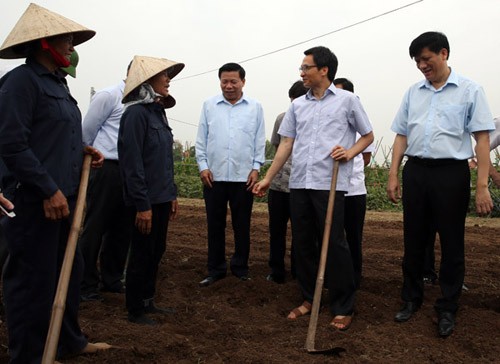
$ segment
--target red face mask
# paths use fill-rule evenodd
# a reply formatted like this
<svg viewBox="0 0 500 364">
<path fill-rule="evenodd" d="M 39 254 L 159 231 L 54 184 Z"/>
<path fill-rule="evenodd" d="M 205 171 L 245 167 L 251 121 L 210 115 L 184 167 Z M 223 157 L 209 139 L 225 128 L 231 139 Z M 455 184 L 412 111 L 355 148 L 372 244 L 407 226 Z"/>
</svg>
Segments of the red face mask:
<svg viewBox="0 0 500 364">
<path fill-rule="evenodd" d="M 58 67 L 67 67 L 70 65 L 70 61 L 59 53 L 49 44 L 45 38 L 43 38 L 42 40 L 41 38 L 41 43 L 42 49 L 48 51 L 51 55 L 56 63 Z"/>
</svg>

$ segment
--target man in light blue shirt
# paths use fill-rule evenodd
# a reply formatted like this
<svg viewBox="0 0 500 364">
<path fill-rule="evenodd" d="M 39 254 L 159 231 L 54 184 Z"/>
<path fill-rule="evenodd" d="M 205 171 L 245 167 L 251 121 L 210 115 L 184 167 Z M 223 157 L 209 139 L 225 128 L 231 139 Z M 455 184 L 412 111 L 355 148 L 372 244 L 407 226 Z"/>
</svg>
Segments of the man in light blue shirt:
<svg viewBox="0 0 500 364">
<path fill-rule="evenodd" d="M 387 188 L 388 198 L 397 203 L 402 193 L 398 177 L 399 168 L 405 154 L 408 158 L 403 170 L 404 249 L 402 298 L 404 305 L 394 318 L 398 322 L 406 322 L 421 305 L 423 300 L 423 278 L 424 256 L 429 232 L 433 227 L 439 232 L 442 253 L 439 280 L 442 296 L 436 300 L 434 307 L 438 315 L 438 334 L 442 337 L 448 337 L 454 330 L 456 313 L 464 279 L 464 240 L 465 220 L 470 197 L 470 173 L 467 160 L 474 156 L 470 135 L 475 134 L 478 165 L 476 196 L 476 209 L 479 214 L 489 214 L 493 205 L 488 189 L 489 149 L 489 131 L 494 129 L 493 120 L 482 87 L 459 75 L 447 65 L 450 49 L 446 35 L 436 32 L 427 32 L 414 39 L 409 48 L 410 57 L 414 59 L 418 68 L 427 79 L 412 86 L 406 93 L 391 128 L 396 134 L 393 147 L 393 153 Z"/>
<path fill-rule="evenodd" d="M 333 318 L 330 326 L 339 330 L 346 330 L 350 327 L 352 320 L 356 287 L 353 266 L 348 244 L 344 235 L 344 195 L 348 190 L 354 157 L 365 149 L 373 140 L 372 128 L 367 115 L 357 97 L 350 92 L 336 88 L 333 84 L 338 65 L 337 57 L 327 47 L 314 47 L 304 52 L 305 56 L 300 69 L 304 86 L 310 89 L 305 95 L 294 100 L 288 110 L 278 131 L 283 137 L 273 162 L 264 179 L 257 184 L 252 191 L 261 197 L 268 188 L 272 180 L 291 154 L 293 160 L 289 184 L 291 217 L 297 279 L 301 289 L 304 302 L 290 312 L 287 319 L 294 320 L 310 312 L 312 307 L 319 262 L 318 240 L 322 237 L 325 221 L 334 160 L 340 160 L 340 164 L 335 196 L 335 206 L 332 227 L 330 234 L 326 273 L 330 302 L 329 308 Z M 362 135 L 356 143 L 356 132 Z"/>
<path fill-rule="evenodd" d="M 222 94 L 211 98 L 203 104 L 196 143 L 196 157 L 202 182 L 204 186 L 203 191 L 206 206 L 208 231 L 208 276 L 200 282 L 200 286 L 208 286 L 226 276 L 227 266 L 225 256 L 225 235 L 227 204 L 230 206 L 234 233 L 235 251 L 231 259 L 230 268 L 233 275 L 244 281 L 248 280 L 248 263 L 250 244 L 250 223 L 253 201 L 252 188 L 258 179 L 258 172 L 265 159 L 265 129 L 262 107 L 260 103 L 244 95 L 242 90 L 245 84 L 245 70 L 237 63 L 227 63 L 218 70 Z"/>
<path fill-rule="evenodd" d="M 123 109 L 122 98 L 125 82 L 121 81 L 117 84 L 96 92 L 93 96 L 87 113 L 82 124 L 83 140 L 84 144 L 93 146 L 103 153 L 105 160 L 102 168 L 93 170 L 90 177 L 87 198 L 87 211 L 80 240 L 80 244 L 85 264 L 84 275 L 81 286 L 81 297 L 83 301 L 102 300 L 99 290 L 120 293 L 124 293 L 124 287 L 122 282 L 130 241 L 130 231 L 123 198 L 122 182 L 119 169 L 117 145 L 119 125 Z M 98 260 L 100 269 L 96 268 Z"/>
</svg>

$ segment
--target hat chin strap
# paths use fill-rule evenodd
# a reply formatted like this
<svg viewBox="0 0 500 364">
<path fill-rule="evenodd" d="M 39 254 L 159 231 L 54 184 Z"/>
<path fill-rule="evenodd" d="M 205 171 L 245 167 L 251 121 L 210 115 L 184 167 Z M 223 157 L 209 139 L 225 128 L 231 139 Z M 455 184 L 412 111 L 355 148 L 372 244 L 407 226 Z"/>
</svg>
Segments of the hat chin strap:
<svg viewBox="0 0 500 364">
<path fill-rule="evenodd" d="M 44 39 L 41 39 L 41 43 L 42 49 L 48 51 L 51 55 L 53 59 L 58 67 L 67 67 L 71 65 L 70 61 L 59 53 L 47 42 L 46 38 L 42 38 Z"/>
</svg>

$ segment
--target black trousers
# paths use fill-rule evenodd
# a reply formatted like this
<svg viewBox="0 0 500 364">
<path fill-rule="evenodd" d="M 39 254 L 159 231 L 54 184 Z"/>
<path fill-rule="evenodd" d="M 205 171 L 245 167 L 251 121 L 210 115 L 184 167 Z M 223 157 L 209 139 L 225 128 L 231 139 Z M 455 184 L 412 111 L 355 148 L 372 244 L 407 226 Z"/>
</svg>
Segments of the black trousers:
<svg viewBox="0 0 500 364">
<path fill-rule="evenodd" d="M 356 288 L 359 289 L 362 275 L 362 248 L 363 232 L 366 210 L 366 194 L 362 195 L 348 196 L 345 197 L 345 205 L 344 228 L 351 255 L 355 276 L 355 280 Z"/>
<path fill-rule="evenodd" d="M 290 219 L 290 193 L 273 190 L 269 190 L 268 195 L 269 226 L 270 238 L 270 254 L 268 263 L 273 276 L 285 279 L 285 263 L 287 226 Z M 293 253 L 293 240 L 292 238 L 291 252 L 291 272 L 293 277 L 296 277 L 295 264 L 295 259 Z"/>
<path fill-rule="evenodd" d="M 126 306 L 129 313 L 133 315 L 139 315 L 143 313 L 146 301 L 150 301 L 155 296 L 158 269 L 163 255 L 166 249 L 166 244 L 168 225 L 172 202 L 152 205 L 152 225 L 150 234 L 146 235 L 141 233 L 135 226 L 136 209 L 133 207 L 128 207 L 129 224 L 133 225 L 132 239 L 129 260 L 126 277 Z"/>
<path fill-rule="evenodd" d="M 88 188 L 86 213 L 80 243 L 85 264 L 84 277 L 82 283 L 82 294 L 96 292 L 101 281 L 104 289 L 117 292 L 122 286 L 122 280 L 130 243 L 131 228 L 127 218 L 125 205 L 123 199 L 122 185 L 118 163 L 114 161 L 105 160 L 104 165 L 98 169 L 92 169 Z M 97 268 L 98 260 L 100 269 Z"/>
<path fill-rule="evenodd" d="M 404 243 L 403 274 L 404 279 L 401 297 L 405 301 L 421 303 L 423 299 L 423 271 L 425 250 L 428 244 L 429 231 L 434 227 L 439 234 L 441 246 L 441 262 L 439 276 L 442 297 L 438 298 L 435 304 L 435 309 L 439 312 L 445 311 L 456 312 L 463 282 L 465 269 L 464 248 L 465 219 L 470 197 L 470 173 L 467 161 L 439 160 L 432 161 L 409 158 L 403 170 Z"/>
<path fill-rule="evenodd" d="M 4 268 L 3 289 L 9 339 L 9 352 L 12 364 L 21 363 L 37 363 L 41 361 L 50 321 L 52 307 L 70 228 L 71 219 L 54 222 L 47 220 L 44 215 L 42 202 L 34 202 L 26 201 L 23 191 L 19 190 L 14 200 L 16 217 L 12 219 L 3 219 L 2 223 L 7 241 L 9 256 Z M 80 297 L 80 283 L 83 271 L 83 260 L 79 249 L 77 246 L 70 280 L 58 347 L 58 355 L 77 354 L 86 346 L 87 341 L 80 329 L 78 322 L 78 312 Z M 73 210 L 75 199 L 68 198 L 71 211 Z"/>
<path fill-rule="evenodd" d="M 302 189 L 292 189 L 290 195 L 292 230 L 294 238 L 294 248 L 298 281 L 305 301 L 312 302 L 314 295 L 315 285 L 318 271 L 320 252 L 328 201 L 329 191 Z M 349 247 L 344 234 L 344 196 L 345 192 L 337 191 L 335 197 L 335 205 L 328 252 L 325 276 L 330 298 L 329 308 L 333 315 L 348 315 L 352 313 L 355 299 L 355 290 L 354 271 Z"/>
<path fill-rule="evenodd" d="M 436 233 L 435 229 L 431 229 L 431 231 L 428 235 L 424 261 L 424 265 L 423 274 L 424 278 L 428 278 L 434 281 L 437 280 L 438 276 L 435 267 L 435 245 Z"/>
<path fill-rule="evenodd" d="M 213 182 L 212 188 L 204 187 L 203 192 L 206 207 L 208 231 L 208 274 L 211 276 L 221 276 L 226 274 L 227 266 L 225 252 L 226 241 L 225 236 L 227 209 L 228 202 L 231 213 L 232 226 L 234 232 L 235 250 L 230 262 L 230 268 L 232 273 L 237 277 L 248 275 L 248 263 L 250 247 L 250 225 L 253 202 L 253 194 L 247 190 L 246 182 Z"/>
</svg>

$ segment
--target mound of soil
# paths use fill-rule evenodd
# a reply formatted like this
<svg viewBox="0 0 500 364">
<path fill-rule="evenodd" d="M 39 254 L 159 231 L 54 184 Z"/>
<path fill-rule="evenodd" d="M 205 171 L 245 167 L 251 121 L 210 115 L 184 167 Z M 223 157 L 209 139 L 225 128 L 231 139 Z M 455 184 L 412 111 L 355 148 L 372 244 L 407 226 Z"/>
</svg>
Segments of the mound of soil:
<svg viewBox="0 0 500 364">
<path fill-rule="evenodd" d="M 402 242 L 402 214 L 369 212 L 365 226 L 364 253 L 364 276 L 357 300 L 354 321 L 349 331 L 341 333 L 328 328 L 331 317 L 326 307 L 320 311 L 316 339 L 316 348 L 341 348 L 346 350 L 336 357 L 307 354 L 304 349 L 309 320 L 308 315 L 292 323 L 285 318 L 289 311 L 302 302 L 296 282 L 289 277 L 284 285 L 280 285 L 264 280 L 268 272 L 268 226 L 267 207 L 256 203 L 252 223 L 252 241 L 250 261 L 250 281 L 242 282 L 230 276 L 207 288 L 198 288 L 198 282 L 205 277 L 207 251 L 205 214 L 203 204 L 198 200 L 181 200 L 181 216 L 170 225 L 166 252 L 160 267 L 156 302 L 158 306 L 174 307 L 178 312 L 174 315 L 154 317 L 161 324 L 155 327 L 146 327 L 129 323 L 126 318 L 124 294 L 103 293 L 104 302 L 86 302 L 81 304 L 80 319 L 82 329 L 91 341 L 105 341 L 118 347 L 106 352 L 63 360 L 63 363 L 322 363 L 334 362 L 355 363 L 373 362 L 380 363 L 424 362 L 449 363 L 485 363 L 498 362 L 500 321 L 500 287 L 498 279 L 500 275 L 498 236 L 500 225 L 499 219 L 468 219 L 466 231 L 466 289 L 461 297 L 456 330 L 447 340 L 438 337 L 434 317 L 433 303 L 439 292 L 439 286 L 426 286 L 426 296 L 422 308 L 408 323 L 399 324 L 392 320 L 400 305 Z M 6 329 L 0 325 L 0 363 L 8 362 Z M 231 228 L 228 222 L 227 242 L 227 255 L 231 254 L 234 247 Z M 437 258 L 439 261 L 439 244 L 437 244 Z"/>
</svg>

